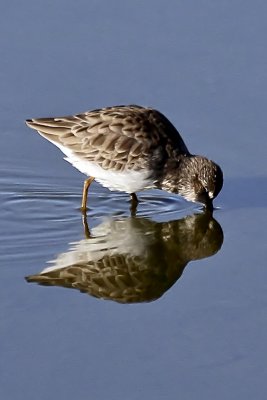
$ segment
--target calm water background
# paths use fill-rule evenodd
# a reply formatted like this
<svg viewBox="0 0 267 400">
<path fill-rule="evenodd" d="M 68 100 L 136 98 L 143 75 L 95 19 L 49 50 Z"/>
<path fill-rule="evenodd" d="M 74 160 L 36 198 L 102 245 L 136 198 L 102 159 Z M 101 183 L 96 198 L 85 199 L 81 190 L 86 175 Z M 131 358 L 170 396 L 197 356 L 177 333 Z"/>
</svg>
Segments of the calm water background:
<svg viewBox="0 0 267 400">
<path fill-rule="evenodd" d="M 30 399 L 189 399 L 264 399 L 267 391 L 266 339 L 267 335 L 267 289 L 266 240 L 267 205 L 266 128 L 267 85 L 266 22 L 267 6 L 265 1 L 133 1 L 35 1 L 20 2 L 16 0 L 2 6 L 0 18 L 1 91 L 0 202 L 0 263 L 1 267 L 0 338 L 1 347 L 0 376 L 1 399 L 9 400 Z M 225 185 L 215 204 L 220 208 L 213 215 L 224 231 L 224 244 L 216 255 L 188 264 L 181 279 L 158 300 L 148 303 L 125 305 L 97 299 L 74 290 L 28 284 L 23 277 L 42 271 L 48 261 L 69 250 L 70 242 L 80 242 L 84 237 L 79 207 L 83 177 L 63 160 L 59 151 L 24 125 L 24 118 L 69 114 L 99 107 L 133 103 L 152 106 L 164 112 L 179 129 L 191 151 L 212 158 L 222 166 L 225 176 Z M 100 226 L 106 218 L 129 218 L 129 203 L 126 195 L 110 192 L 94 183 L 90 194 L 89 228 Z M 138 215 L 154 221 L 176 220 L 196 211 L 196 207 L 175 198 L 152 193 L 142 193 Z"/>
</svg>

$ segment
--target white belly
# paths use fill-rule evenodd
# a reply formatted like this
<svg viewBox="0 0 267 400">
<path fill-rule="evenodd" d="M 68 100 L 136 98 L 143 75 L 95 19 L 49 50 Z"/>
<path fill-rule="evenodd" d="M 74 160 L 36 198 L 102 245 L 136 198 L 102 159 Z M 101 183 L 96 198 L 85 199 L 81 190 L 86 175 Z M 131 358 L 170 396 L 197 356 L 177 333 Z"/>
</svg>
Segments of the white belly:
<svg viewBox="0 0 267 400">
<path fill-rule="evenodd" d="M 64 158 L 69 162 L 81 172 L 88 176 L 94 177 L 96 181 L 103 185 L 111 190 L 115 190 L 122 191 L 128 193 L 133 193 L 154 187 L 153 180 L 148 176 L 151 176 L 151 172 L 147 170 L 137 171 L 126 170 L 121 172 L 119 171 L 108 170 L 104 169 L 99 165 L 95 162 L 87 161 L 78 157 L 69 149 L 54 142 L 53 142 L 67 157 Z"/>
</svg>

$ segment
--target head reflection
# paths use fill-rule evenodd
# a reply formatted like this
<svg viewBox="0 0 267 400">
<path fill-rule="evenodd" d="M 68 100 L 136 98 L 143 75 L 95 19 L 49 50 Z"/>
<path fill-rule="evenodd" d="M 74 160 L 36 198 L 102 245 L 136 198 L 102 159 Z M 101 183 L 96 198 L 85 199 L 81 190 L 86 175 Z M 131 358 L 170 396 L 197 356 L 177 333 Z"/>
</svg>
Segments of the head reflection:
<svg viewBox="0 0 267 400">
<path fill-rule="evenodd" d="M 181 276 L 186 265 L 191 261 L 213 256 L 221 247 L 223 242 L 223 232 L 221 227 L 209 212 L 187 216 L 179 220 L 159 223 L 145 218 L 130 218 L 118 220 L 111 219 L 94 228 L 90 234 L 85 220 L 85 231 L 89 237 L 72 245 L 69 251 L 61 254 L 52 262 L 52 266 L 35 275 L 27 276 L 26 281 L 51 286 L 60 286 L 68 288 L 74 288 L 95 297 L 125 303 L 149 302 L 161 297 Z"/>
</svg>

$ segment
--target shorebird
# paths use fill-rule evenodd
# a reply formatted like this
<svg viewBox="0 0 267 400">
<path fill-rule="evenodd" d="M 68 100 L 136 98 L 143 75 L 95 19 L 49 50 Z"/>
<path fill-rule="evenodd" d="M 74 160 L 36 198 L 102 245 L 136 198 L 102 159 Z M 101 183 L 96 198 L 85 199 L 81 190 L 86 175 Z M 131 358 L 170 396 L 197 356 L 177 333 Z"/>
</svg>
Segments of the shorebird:
<svg viewBox="0 0 267 400">
<path fill-rule="evenodd" d="M 180 195 L 189 201 L 202 203 L 206 208 L 213 209 L 212 201 L 221 190 L 223 183 L 223 174 L 221 168 L 215 163 L 205 157 L 191 154 L 179 133 L 169 120 L 160 112 L 152 108 L 147 108 L 135 105 L 108 107 L 70 116 L 47 118 L 28 119 L 26 122 L 29 127 L 35 129 L 45 138 L 54 144 L 66 155 L 65 159 L 81 172 L 88 176 L 84 183 L 81 210 L 86 213 L 88 189 L 94 179 L 101 184 L 111 190 L 118 190 L 130 194 L 134 204 L 138 202 L 136 192 L 152 188 L 165 190 Z"/>
</svg>

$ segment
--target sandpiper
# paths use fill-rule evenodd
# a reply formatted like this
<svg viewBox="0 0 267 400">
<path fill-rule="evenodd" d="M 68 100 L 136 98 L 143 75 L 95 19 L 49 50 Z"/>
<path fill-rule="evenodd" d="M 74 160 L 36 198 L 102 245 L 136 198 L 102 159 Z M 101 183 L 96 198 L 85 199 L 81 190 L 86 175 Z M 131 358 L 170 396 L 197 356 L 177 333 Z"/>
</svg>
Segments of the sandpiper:
<svg viewBox="0 0 267 400">
<path fill-rule="evenodd" d="M 119 190 L 130 194 L 133 201 L 137 203 L 136 192 L 153 188 L 165 190 L 180 195 L 189 201 L 202 203 L 208 208 L 212 208 L 212 202 L 221 190 L 223 183 L 223 174 L 221 168 L 215 163 L 207 158 L 190 153 L 178 131 L 164 115 L 155 109 L 133 105 L 108 107 L 70 116 L 51 118 L 44 118 L 30 119 L 26 121 L 27 125 L 36 130 L 44 137 L 58 147 L 66 155 L 65 159 L 81 172 L 88 176 L 84 183 L 81 210 L 87 211 L 87 196 L 89 187 L 94 179 L 111 190 Z"/>
</svg>

